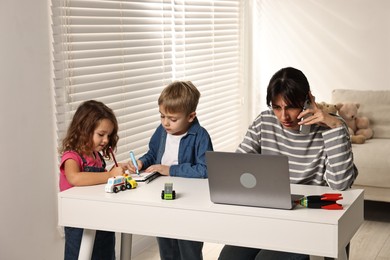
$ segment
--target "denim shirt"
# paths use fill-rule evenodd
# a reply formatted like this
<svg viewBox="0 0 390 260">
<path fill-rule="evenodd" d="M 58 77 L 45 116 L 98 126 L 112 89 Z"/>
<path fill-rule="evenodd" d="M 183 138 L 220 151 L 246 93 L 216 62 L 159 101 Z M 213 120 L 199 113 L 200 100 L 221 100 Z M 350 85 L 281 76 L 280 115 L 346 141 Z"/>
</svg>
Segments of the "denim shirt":
<svg viewBox="0 0 390 260">
<path fill-rule="evenodd" d="M 206 151 L 213 151 L 212 141 L 206 129 L 200 126 L 198 119 L 195 118 L 186 135 L 181 138 L 178 153 L 178 165 L 170 165 L 169 176 L 175 176 L 191 178 L 208 178 L 205 156 Z M 149 151 L 139 159 L 143 164 L 143 169 L 155 164 L 161 164 L 161 160 L 164 153 L 167 134 L 161 123 L 151 138 L 149 145 Z"/>
</svg>

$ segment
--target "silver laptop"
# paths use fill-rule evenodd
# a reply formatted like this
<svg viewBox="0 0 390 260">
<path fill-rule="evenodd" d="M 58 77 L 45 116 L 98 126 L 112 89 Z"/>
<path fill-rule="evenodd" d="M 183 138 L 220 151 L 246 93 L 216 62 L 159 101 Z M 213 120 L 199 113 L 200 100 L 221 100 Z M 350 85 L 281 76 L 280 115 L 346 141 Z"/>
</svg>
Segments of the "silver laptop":
<svg viewBox="0 0 390 260">
<path fill-rule="evenodd" d="M 206 152 L 206 161 L 208 173 L 209 186 L 211 201 L 215 203 L 272 208 L 285 209 L 292 209 L 294 205 L 293 201 L 303 197 L 300 195 L 291 195 L 289 172 L 288 157 L 281 155 L 273 155 L 251 154 L 240 153 L 218 152 Z"/>
</svg>

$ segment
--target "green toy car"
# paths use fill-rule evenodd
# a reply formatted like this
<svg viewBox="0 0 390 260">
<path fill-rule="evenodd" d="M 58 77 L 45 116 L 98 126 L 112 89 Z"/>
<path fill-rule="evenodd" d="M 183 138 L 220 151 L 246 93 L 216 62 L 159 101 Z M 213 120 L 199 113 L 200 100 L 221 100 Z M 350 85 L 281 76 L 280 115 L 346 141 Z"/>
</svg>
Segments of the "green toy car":
<svg viewBox="0 0 390 260">
<path fill-rule="evenodd" d="M 164 190 L 162 190 L 161 197 L 162 199 L 167 200 L 174 200 L 176 196 L 175 191 L 173 189 L 173 183 L 165 183 L 164 188 Z"/>
</svg>

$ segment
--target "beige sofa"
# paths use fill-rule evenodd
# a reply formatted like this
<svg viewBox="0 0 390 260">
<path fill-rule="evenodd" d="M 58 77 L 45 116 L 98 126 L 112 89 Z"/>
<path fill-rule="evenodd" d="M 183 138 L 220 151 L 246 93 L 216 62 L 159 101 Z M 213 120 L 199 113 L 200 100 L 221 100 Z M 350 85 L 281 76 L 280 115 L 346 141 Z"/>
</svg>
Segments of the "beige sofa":
<svg viewBox="0 0 390 260">
<path fill-rule="evenodd" d="M 365 199 L 369 200 L 390 202 L 390 91 L 384 90 L 373 91 L 367 90 L 355 90 L 337 89 L 332 92 L 332 103 L 335 104 L 341 102 L 355 102 L 360 103 L 359 115 L 367 116 L 370 120 L 371 127 L 374 131 L 374 138 L 368 140 L 363 144 L 353 144 L 352 148 L 354 155 L 355 164 L 359 170 L 359 174 L 355 182 L 353 187 L 365 189 Z"/>
</svg>

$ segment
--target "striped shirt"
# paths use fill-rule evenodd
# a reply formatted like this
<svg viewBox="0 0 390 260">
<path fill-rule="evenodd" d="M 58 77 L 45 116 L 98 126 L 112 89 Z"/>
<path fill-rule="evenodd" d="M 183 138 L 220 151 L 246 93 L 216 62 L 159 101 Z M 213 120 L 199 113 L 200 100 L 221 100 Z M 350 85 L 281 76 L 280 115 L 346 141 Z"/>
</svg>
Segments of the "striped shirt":
<svg viewBox="0 0 390 260">
<path fill-rule="evenodd" d="M 283 128 L 271 109 L 263 112 L 257 117 L 249 128 L 244 139 L 237 149 L 237 152 L 246 153 L 257 153 L 275 155 L 286 155 L 289 159 L 290 182 L 297 184 L 320 185 L 324 186 L 327 185 L 336 190 L 344 190 L 350 188 L 358 173 L 353 161 L 353 156 L 348 129 L 345 125 L 334 129 L 312 124 L 309 135 L 300 134 L 298 130 L 290 130 Z"/>
</svg>

